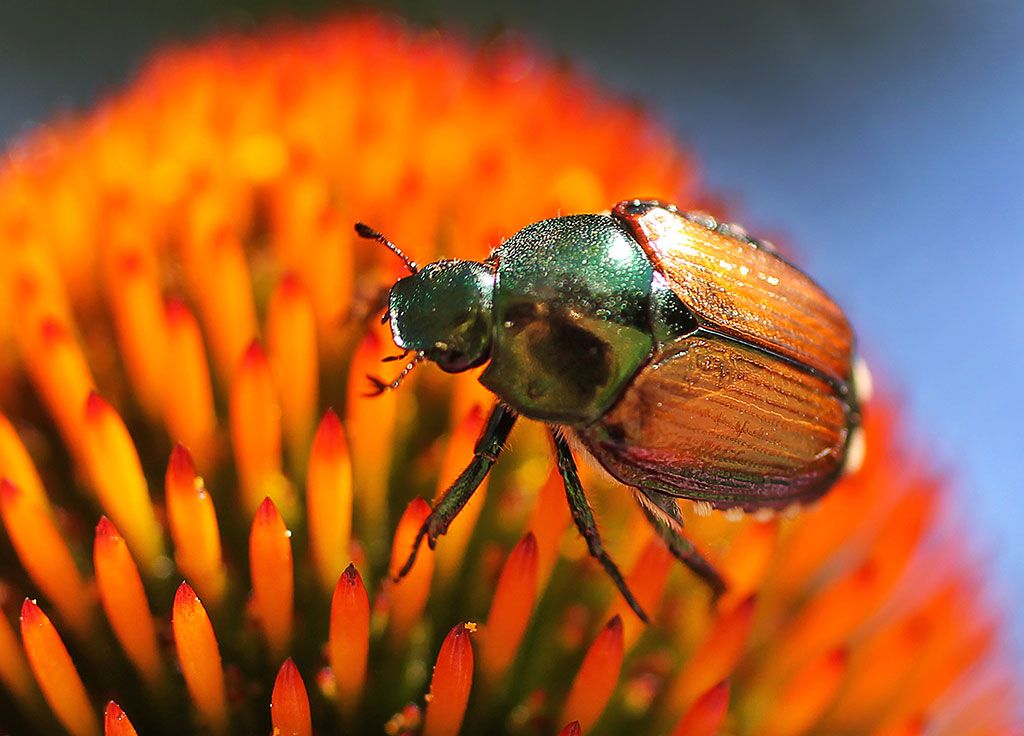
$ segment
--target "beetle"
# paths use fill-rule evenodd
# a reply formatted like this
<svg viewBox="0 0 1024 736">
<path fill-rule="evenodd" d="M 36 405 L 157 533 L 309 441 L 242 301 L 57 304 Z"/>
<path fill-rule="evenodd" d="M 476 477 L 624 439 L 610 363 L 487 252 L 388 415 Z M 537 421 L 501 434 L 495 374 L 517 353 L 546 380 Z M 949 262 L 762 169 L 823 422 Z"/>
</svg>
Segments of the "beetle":
<svg viewBox="0 0 1024 736">
<path fill-rule="evenodd" d="M 478 380 L 497 397 L 467 466 L 444 494 L 421 527 L 400 577 L 409 571 L 424 538 L 432 549 L 491 469 L 519 415 L 548 424 L 573 520 L 588 546 L 641 620 L 647 617 L 604 548 L 577 471 L 569 440 L 590 454 L 612 477 L 633 488 L 644 512 L 674 556 L 706 582 L 717 596 L 726 588 L 722 577 L 682 534 L 682 518 L 675 498 L 691 499 L 705 507 L 746 512 L 778 511 L 820 498 L 854 460 L 860 418 L 852 330 L 842 310 L 816 283 L 782 257 L 771 245 L 749 237 L 743 229 L 659 200 L 622 201 L 607 213 L 562 216 L 533 223 L 506 240 L 481 262 L 448 258 L 420 267 L 384 236 L 360 222 L 355 228 L 362 237 L 375 239 L 400 256 L 411 273 L 392 284 L 385 315 L 402 358 L 414 354 L 394 382 L 373 379 L 377 392 L 394 389 L 419 362 L 430 361 L 449 374 L 485 365 Z"/>
</svg>

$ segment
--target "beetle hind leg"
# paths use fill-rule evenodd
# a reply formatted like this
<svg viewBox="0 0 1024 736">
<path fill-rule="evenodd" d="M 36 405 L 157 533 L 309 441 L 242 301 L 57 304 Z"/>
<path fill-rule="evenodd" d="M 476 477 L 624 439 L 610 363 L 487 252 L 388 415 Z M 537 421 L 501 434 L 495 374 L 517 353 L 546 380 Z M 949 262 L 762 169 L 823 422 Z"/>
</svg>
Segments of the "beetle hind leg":
<svg viewBox="0 0 1024 736">
<path fill-rule="evenodd" d="M 683 520 L 675 499 L 662 493 L 645 489 L 636 491 L 636 498 L 645 515 L 674 556 L 705 582 L 711 589 L 716 600 L 726 589 L 726 584 L 721 575 L 711 563 L 705 559 L 690 541 L 682 534 Z"/>
<path fill-rule="evenodd" d="M 562 477 L 572 517 L 577 528 L 586 541 L 590 555 L 598 561 L 613 581 L 631 608 L 642 621 L 648 622 L 648 617 L 629 589 L 619 569 L 604 549 L 592 510 L 583 490 L 576 465 L 567 441 L 559 431 L 552 431 L 559 471 Z"/>
</svg>

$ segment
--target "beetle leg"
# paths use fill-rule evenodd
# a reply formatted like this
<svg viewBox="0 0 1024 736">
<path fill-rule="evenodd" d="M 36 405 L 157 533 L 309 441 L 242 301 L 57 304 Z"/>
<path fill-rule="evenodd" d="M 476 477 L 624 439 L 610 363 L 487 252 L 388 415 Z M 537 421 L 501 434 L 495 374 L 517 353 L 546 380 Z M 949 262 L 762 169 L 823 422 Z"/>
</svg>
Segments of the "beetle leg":
<svg viewBox="0 0 1024 736">
<path fill-rule="evenodd" d="M 404 351 L 398 354 L 389 356 L 382 358 L 381 362 L 392 362 L 405 359 L 411 351 L 409 349 L 405 349 Z"/>
<path fill-rule="evenodd" d="M 395 576 L 396 580 L 402 578 L 411 570 L 422 542 L 426 538 L 431 550 L 435 547 L 437 538 L 446 533 L 451 523 L 464 507 L 494 465 L 518 416 L 512 409 L 499 402 L 493 408 L 475 445 L 473 459 L 445 492 L 422 525 L 418 532 L 407 560 Z"/>
<path fill-rule="evenodd" d="M 650 490 L 637 490 L 637 499 L 642 510 L 675 557 L 689 568 L 710 587 L 716 600 L 726 589 L 726 584 L 720 574 L 710 562 L 706 560 L 688 539 L 682 533 L 683 519 L 675 499 L 665 494 Z"/>
<path fill-rule="evenodd" d="M 567 441 L 559 431 L 552 431 L 559 471 L 562 477 L 571 513 L 577 528 L 586 541 L 590 554 L 602 565 L 632 609 L 643 622 L 648 622 L 648 617 L 629 589 L 619 569 L 604 550 L 594 516 L 581 484 L 575 462 Z"/>
</svg>

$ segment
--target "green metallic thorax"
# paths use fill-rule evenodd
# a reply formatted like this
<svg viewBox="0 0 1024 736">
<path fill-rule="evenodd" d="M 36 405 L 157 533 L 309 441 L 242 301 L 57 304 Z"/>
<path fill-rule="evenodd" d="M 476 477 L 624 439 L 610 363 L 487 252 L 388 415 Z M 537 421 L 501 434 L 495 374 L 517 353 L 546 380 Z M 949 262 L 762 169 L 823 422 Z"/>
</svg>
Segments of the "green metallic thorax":
<svg viewBox="0 0 1024 736">
<path fill-rule="evenodd" d="M 598 215 L 577 215 L 542 221 L 520 231 L 492 254 L 498 273 L 493 296 L 494 319 L 491 361 L 479 380 L 517 411 L 531 418 L 574 425 L 587 425 L 602 415 L 654 351 L 650 313 L 653 267 L 638 243 L 614 218 Z"/>
</svg>

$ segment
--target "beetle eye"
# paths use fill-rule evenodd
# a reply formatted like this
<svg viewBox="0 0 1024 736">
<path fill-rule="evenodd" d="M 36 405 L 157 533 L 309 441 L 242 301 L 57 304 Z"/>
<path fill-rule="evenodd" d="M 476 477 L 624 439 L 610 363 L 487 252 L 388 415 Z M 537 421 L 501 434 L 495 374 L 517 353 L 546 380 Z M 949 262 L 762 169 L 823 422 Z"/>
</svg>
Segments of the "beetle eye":
<svg viewBox="0 0 1024 736">
<path fill-rule="evenodd" d="M 438 351 L 431 359 L 443 370 L 447 372 L 460 372 L 470 367 L 465 355 L 462 351 L 449 349 L 450 350 Z"/>
</svg>

